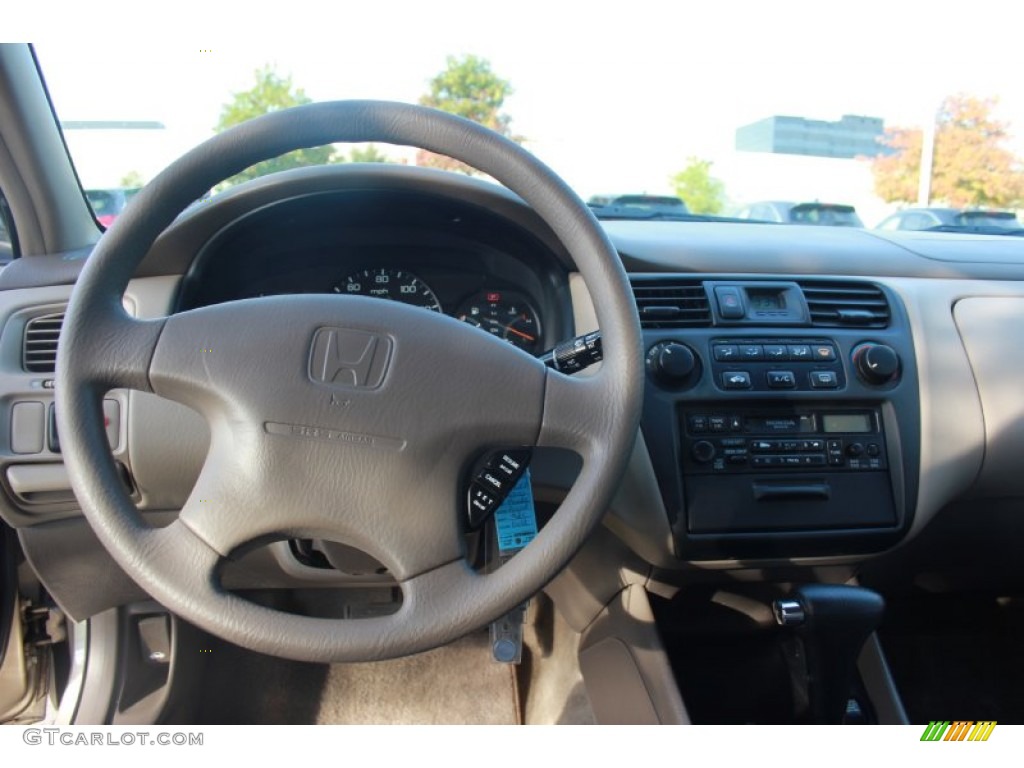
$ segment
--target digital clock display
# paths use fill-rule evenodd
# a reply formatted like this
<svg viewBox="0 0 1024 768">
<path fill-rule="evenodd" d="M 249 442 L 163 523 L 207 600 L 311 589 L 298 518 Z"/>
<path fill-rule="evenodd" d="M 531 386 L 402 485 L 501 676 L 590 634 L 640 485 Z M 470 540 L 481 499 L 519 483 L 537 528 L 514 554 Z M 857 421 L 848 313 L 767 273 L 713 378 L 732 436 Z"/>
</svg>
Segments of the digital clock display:
<svg viewBox="0 0 1024 768">
<path fill-rule="evenodd" d="M 772 311 L 785 309 L 785 301 L 784 296 L 781 292 L 775 291 L 748 291 L 747 296 L 750 307 L 756 311 Z"/>
</svg>

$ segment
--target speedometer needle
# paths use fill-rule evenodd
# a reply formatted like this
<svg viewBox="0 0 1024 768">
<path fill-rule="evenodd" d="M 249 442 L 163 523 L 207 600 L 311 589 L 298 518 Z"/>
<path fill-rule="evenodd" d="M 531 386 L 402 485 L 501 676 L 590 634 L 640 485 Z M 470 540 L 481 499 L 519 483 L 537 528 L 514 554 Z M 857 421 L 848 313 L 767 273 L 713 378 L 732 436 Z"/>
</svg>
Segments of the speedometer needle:
<svg viewBox="0 0 1024 768">
<path fill-rule="evenodd" d="M 518 336 L 531 342 L 536 341 L 535 337 L 523 332 L 509 326 L 510 327 L 506 327 L 506 331 L 510 332 Z"/>
</svg>

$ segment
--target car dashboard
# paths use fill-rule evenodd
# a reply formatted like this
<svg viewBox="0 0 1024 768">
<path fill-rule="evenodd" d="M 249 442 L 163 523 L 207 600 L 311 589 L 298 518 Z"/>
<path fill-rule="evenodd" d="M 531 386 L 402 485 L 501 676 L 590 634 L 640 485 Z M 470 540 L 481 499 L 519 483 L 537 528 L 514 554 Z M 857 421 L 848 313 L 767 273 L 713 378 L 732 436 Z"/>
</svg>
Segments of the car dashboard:
<svg viewBox="0 0 1024 768">
<path fill-rule="evenodd" d="M 900 237 L 850 230 L 725 223 L 607 222 L 604 227 L 630 275 L 644 336 L 646 397 L 634 454 L 598 539 L 610 537 L 612 554 L 601 555 L 610 574 L 627 568 L 670 584 L 695 573 L 746 571 L 785 566 L 855 566 L 915 537 L 942 508 L 966 496 L 1024 496 L 1024 482 L 1013 463 L 1024 447 L 1024 401 L 1016 393 L 1024 362 L 1003 353 L 1024 335 L 1024 267 L 1013 247 L 990 238 Z M 126 307 L 142 318 L 279 293 L 357 293 L 404 301 L 472 323 L 533 355 L 598 328 L 586 285 L 547 226 L 513 194 L 486 182 L 409 168 L 352 166 L 295 171 L 254 182 L 193 206 L 154 245 L 125 294 Z M 36 285 L 30 264 L 15 264 L 2 275 L 6 285 L 1 342 L 7 441 L 0 456 L 0 511 L 57 601 L 76 619 L 143 596 L 97 543 L 78 509 L 63 469 L 52 413 L 52 368 L 60 314 L 71 290 L 69 285 Z M 110 445 L 137 506 L 153 521 L 174 519 L 201 467 L 210 434 L 199 415 L 149 394 L 117 391 L 107 394 Z M 236 588 L 375 584 L 389 580 L 351 554 L 342 570 L 319 567 L 294 546 L 281 541 L 237 560 L 224 570 L 225 585 Z M 535 496 L 553 512 L 580 470 L 577 458 L 539 449 L 533 459 Z M 104 573 L 108 589 L 97 592 L 79 578 L 84 573 Z M 604 602 L 600 578 L 591 577 L 594 596 Z"/>
</svg>

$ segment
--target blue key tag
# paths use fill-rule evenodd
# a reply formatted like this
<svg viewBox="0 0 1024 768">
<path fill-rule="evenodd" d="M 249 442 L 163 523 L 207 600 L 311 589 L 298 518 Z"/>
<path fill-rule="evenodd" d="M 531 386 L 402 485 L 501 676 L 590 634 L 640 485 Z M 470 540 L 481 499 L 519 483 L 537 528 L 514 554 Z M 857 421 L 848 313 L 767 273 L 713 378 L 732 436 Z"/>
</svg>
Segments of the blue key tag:
<svg viewBox="0 0 1024 768">
<path fill-rule="evenodd" d="M 528 545 L 537 536 L 537 525 L 529 470 L 526 471 L 494 514 L 499 554 L 502 558 L 510 556 Z"/>
</svg>

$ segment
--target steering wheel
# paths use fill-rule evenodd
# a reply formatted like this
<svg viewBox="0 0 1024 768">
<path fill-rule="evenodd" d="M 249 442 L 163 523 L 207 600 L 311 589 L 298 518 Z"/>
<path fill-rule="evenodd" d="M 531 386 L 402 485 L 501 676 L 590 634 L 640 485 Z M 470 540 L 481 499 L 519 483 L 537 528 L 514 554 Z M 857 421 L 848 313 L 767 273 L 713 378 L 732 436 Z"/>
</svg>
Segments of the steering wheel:
<svg viewBox="0 0 1024 768">
<path fill-rule="evenodd" d="M 362 661 L 405 655 L 442 645 L 492 621 L 538 591 L 563 568 L 604 513 L 625 467 L 636 434 L 643 390 L 642 339 L 629 283 L 613 247 L 587 208 L 555 174 L 523 148 L 472 122 L 427 108 L 387 102 L 347 101 L 311 104 L 262 116 L 208 140 L 177 160 L 147 186 L 95 247 L 74 288 L 60 338 L 56 378 L 56 404 L 64 459 L 81 508 L 103 545 L 134 580 L 168 609 L 219 637 L 255 651 L 312 662 Z M 596 375 L 572 378 L 548 369 L 531 356 L 463 322 L 398 303 L 353 296 L 278 296 L 209 306 L 154 320 L 135 320 L 124 311 L 121 298 L 137 266 L 158 236 L 186 206 L 222 180 L 253 164 L 299 148 L 344 141 L 373 141 L 414 146 L 454 157 L 491 175 L 531 204 L 565 246 L 588 284 L 603 335 L 604 361 Z M 220 564 L 251 546 L 290 537 L 341 541 L 367 551 L 389 569 L 403 591 L 402 605 L 392 616 L 352 620 L 300 617 L 259 606 L 223 589 L 218 578 Z M 533 445 L 567 447 L 583 457 L 582 471 L 560 508 L 532 543 L 499 569 L 484 576 L 465 562 L 459 480 L 471 460 L 487 448 Z M 106 442 L 101 409 L 102 394 L 116 386 L 155 393 L 200 411 L 210 425 L 211 446 L 196 484 L 175 522 L 159 529 L 145 523 L 124 490 Z"/>
</svg>

